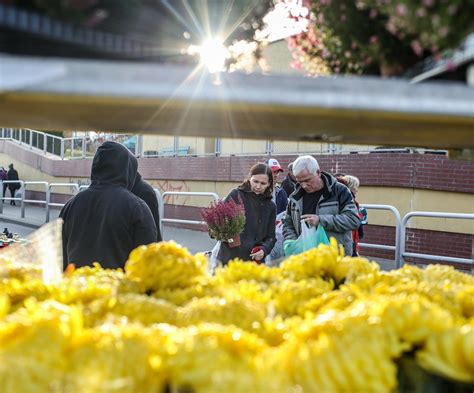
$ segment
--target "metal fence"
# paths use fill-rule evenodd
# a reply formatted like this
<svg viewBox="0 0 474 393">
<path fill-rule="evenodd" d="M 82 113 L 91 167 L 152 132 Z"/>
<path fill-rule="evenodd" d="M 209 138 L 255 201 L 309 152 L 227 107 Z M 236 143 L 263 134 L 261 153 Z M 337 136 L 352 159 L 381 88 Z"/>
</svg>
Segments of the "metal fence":
<svg viewBox="0 0 474 393">
<path fill-rule="evenodd" d="M 389 205 L 367 204 L 360 205 L 367 209 L 389 211 L 394 215 L 396 223 L 395 228 L 395 245 L 387 245 L 367 243 L 360 243 L 360 246 L 377 249 L 394 251 L 395 255 L 395 260 L 397 268 L 402 267 L 408 257 L 445 262 L 464 264 L 473 266 L 474 262 L 470 259 L 409 252 L 406 251 L 406 239 L 408 222 L 414 217 L 444 218 L 455 219 L 474 219 L 474 214 L 439 212 L 427 212 L 417 211 L 406 214 L 402 219 L 398 210 L 393 206 Z M 49 222 L 50 218 L 50 207 L 61 207 L 65 204 L 51 201 L 52 190 L 59 188 L 68 188 L 75 194 L 88 188 L 90 186 L 84 185 L 80 186 L 75 183 L 50 183 L 43 181 L 4 181 L 0 182 L 0 214 L 3 214 L 3 200 L 9 200 L 20 201 L 21 218 L 25 218 L 25 204 L 37 204 L 45 206 L 45 222 Z M 171 223 L 193 225 L 201 225 L 205 224 L 203 221 L 172 218 L 165 218 L 164 201 L 167 196 L 177 196 L 206 197 L 211 198 L 215 201 L 219 200 L 219 194 L 212 192 L 190 192 L 168 191 L 161 194 L 158 189 L 154 189 L 158 200 L 161 233 L 163 233 L 163 223 Z M 45 200 L 39 200 L 26 199 L 25 193 L 28 187 L 34 185 L 40 185 L 44 186 L 45 192 Z M 3 191 L 3 184 L 19 184 L 20 197 L 7 197 Z"/>
<path fill-rule="evenodd" d="M 92 140 L 86 136 L 78 136 L 65 138 L 30 129 L 0 128 L 0 139 L 10 140 L 43 154 L 51 154 L 63 159 L 77 159 L 92 158 L 98 146 L 105 140 L 113 140 L 124 144 L 136 157 L 147 157 L 224 156 L 258 156 L 316 154 L 321 155 L 347 154 L 356 153 L 360 154 L 373 153 L 426 153 L 447 155 L 447 151 L 441 150 L 405 148 L 383 148 L 366 146 L 346 145 L 330 143 L 294 142 L 263 140 L 258 141 L 252 140 L 233 140 L 217 138 L 213 138 L 212 148 L 203 152 L 199 152 L 187 142 L 182 140 L 177 135 L 169 141 L 169 147 L 163 148 L 156 146 L 148 146 L 144 149 L 143 136 L 138 135 L 132 143 L 133 134 L 106 136 Z"/>
<path fill-rule="evenodd" d="M 386 210 L 392 212 L 394 216 L 396 221 L 395 232 L 395 245 L 384 245 L 363 243 L 359 243 L 360 246 L 377 249 L 389 250 L 395 252 L 395 262 L 397 263 L 397 267 L 400 263 L 400 250 L 401 228 L 401 217 L 399 212 L 394 206 L 388 205 L 365 204 L 361 204 L 361 207 L 368 209 L 379 210 Z"/>
<path fill-rule="evenodd" d="M 453 213 L 443 212 L 432 212 L 414 211 L 405 215 L 402 221 L 401 228 L 401 235 L 400 237 L 401 241 L 399 247 L 400 262 L 397 267 L 403 266 L 404 262 L 404 258 L 409 257 L 445 262 L 464 264 L 472 266 L 474 263 L 473 259 L 451 257 L 427 254 L 406 252 L 406 232 L 408 221 L 414 217 L 442 218 L 459 219 L 474 219 L 474 214 Z"/>
</svg>

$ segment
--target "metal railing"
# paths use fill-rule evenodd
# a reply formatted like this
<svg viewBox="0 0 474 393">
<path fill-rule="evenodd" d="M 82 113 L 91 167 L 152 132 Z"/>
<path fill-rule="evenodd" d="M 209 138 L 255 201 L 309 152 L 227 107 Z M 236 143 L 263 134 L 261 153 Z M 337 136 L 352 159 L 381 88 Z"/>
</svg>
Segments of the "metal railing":
<svg viewBox="0 0 474 393">
<path fill-rule="evenodd" d="M 163 236 L 163 223 L 164 209 L 163 198 L 161 192 L 156 188 L 154 188 L 154 191 L 156 195 L 158 202 L 159 218 L 159 222 L 160 228 L 159 228 L 162 238 Z"/>
<path fill-rule="evenodd" d="M 386 210 L 392 212 L 395 217 L 396 222 L 395 231 L 395 246 L 375 244 L 363 243 L 359 243 L 359 247 L 360 246 L 377 249 L 389 250 L 395 252 L 395 262 L 400 265 L 400 250 L 401 228 L 401 217 L 399 212 L 394 206 L 388 205 L 366 204 L 361 204 L 360 206 L 367 209 L 380 210 Z"/>
<path fill-rule="evenodd" d="M 174 195 L 177 196 L 189 196 L 208 197 L 212 197 L 214 201 L 220 200 L 217 193 L 209 192 L 177 192 L 171 191 L 169 192 L 164 192 L 161 197 L 160 206 L 161 206 L 160 217 L 161 222 L 178 223 L 185 224 L 198 225 L 202 225 L 206 223 L 203 221 L 193 220 L 171 219 L 164 218 L 164 200 L 166 196 Z"/>
<path fill-rule="evenodd" d="M 52 203 L 51 200 L 51 189 L 61 187 L 61 188 L 68 187 L 72 188 L 75 190 L 75 194 L 79 192 L 79 188 L 78 184 L 74 183 L 50 183 L 48 186 L 47 190 L 46 199 L 47 200 L 46 207 L 46 213 L 45 222 L 49 222 L 50 218 L 50 208 L 51 206 L 58 207 L 62 207 L 66 204 L 60 203 Z"/>
<path fill-rule="evenodd" d="M 459 219 L 474 219 L 474 214 L 435 212 L 425 212 L 417 211 L 406 214 L 402 220 L 398 210 L 393 206 L 389 205 L 367 204 L 361 204 L 361 207 L 373 210 L 383 210 L 390 211 L 395 216 L 395 245 L 388 245 L 364 243 L 360 243 L 360 246 L 369 248 L 387 250 L 395 252 L 395 260 L 397 268 L 402 267 L 404 263 L 404 258 L 409 257 L 421 259 L 472 265 L 473 259 L 451 257 L 427 254 L 406 252 L 406 241 L 407 225 L 410 219 L 414 217 L 444 218 Z M 45 181 L 37 181 L 5 180 L 0 182 L 0 214 L 3 214 L 3 206 L 4 200 L 12 200 L 19 201 L 21 206 L 21 218 L 25 218 L 25 203 L 45 205 L 45 222 L 49 222 L 50 218 L 50 207 L 63 207 L 64 203 L 55 203 L 51 202 L 52 188 L 70 188 L 75 194 L 89 187 L 89 185 L 79 185 L 75 183 L 49 183 Z M 212 198 L 215 201 L 219 200 L 218 194 L 213 192 L 191 192 L 169 191 L 162 193 L 156 188 L 154 190 L 158 200 L 159 213 L 160 217 L 160 230 L 163 235 L 163 223 L 172 223 L 198 225 L 206 224 L 202 221 L 166 218 L 164 216 L 164 201 L 167 196 L 177 196 L 206 197 Z M 26 199 L 25 194 L 28 186 L 41 185 L 45 187 L 45 200 Z M 21 197 L 7 197 L 3 191 L 3 184 L 20 184 Z"/>
<path fill-rule="evenodd" d="M 134 148 L 134 154 L 138 157 L 179 157 L 234 156 L 253 156 L 292 155 L 311 154 L 324 155 L 328 154 L 332 155 L 356 153 L 360 154 L 375 153 L 403 153 L 428 152 L 447 155 L 447 151 L 443 150 L 433 150 L 406 148 L 381 149 L 364 147 L 347 149 L 343 145 L 327 144 L 326 148 L 318 150 L 313 150 L 306 148 L 299 150 L 287 150 L 275 149 L 275 143 L 282 141 L 275 141 L 267 140 L 261 151 L 253 152 L 222 151 L 222 140 L 215 137 L 214 152 L 200 152 L 190 151 L 189 145 L 180 147 L 179 142 L 179 137 L 174 137 L 171 149 L 151 150 L 143 151 L 143 136 L 138 136 L 136 144 Z M 27 146 L 31 149 L 36 149 L 44 154 L 48 153 L 59 157 L 62 159 L 83 159 L 92 156 L 95 151 L 88 151 L 90 141 L 84 136 L 65 138 L 30 129 L 21 129 L 1 128 L 0 139 L 5 139 L 17 142 L 21 145 Z"/>
<path fill-rule="evenodd" d="M 46 208 L 48 201 L 48 191 L 49 183 L 45 181 L 25 181 L 24 184 L 22 196 L 21 212 L 21 217 L 24 218 L 25 216 L 25 203 L 34 204 L 44 204 Z M 27 199 L 26 198 L 26 194 L 27 186 L 29 185 L 43 185 L 45 188 L 45 200 Z"/>
<path fill-rule="evenodd" d="M 397 263 L 397 268 L 402 267 L 404 263 L 404 257 L 410 257 L 438 261 L 442 261 L 454 263 L 473 265 L 473 259 L 449 257 L 445 256 L 434 255 L 418 253 L 406 252 L 406 230 L 407 224 L 411 218 L 416 217 L 441 218 L 460 219 L 474 219 L 474 214 L 453 213 L 441 212 L 431 212 L 416 211 L 406 214 L 403 219 L 401 225 L 400 258 L 400 263 Z"/>
</svg>

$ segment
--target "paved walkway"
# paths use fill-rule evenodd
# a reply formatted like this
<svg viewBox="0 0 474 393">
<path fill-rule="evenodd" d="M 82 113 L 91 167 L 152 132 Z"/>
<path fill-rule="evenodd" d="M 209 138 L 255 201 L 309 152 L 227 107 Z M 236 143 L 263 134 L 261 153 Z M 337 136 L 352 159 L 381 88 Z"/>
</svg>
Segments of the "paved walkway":
<svg viewBox="0 0 474 393">
<path fill-rule="evenodd" d="M 25 218 L 21 218 L 21 210 L 19 205 L 15 206 L 11 206 L 8 204 L 3 204 L 3 214 L 0 214 L 0 232 L 6 227 L 12 232 L 18 233 L 21 237 L 25 237 L 45 223 L 45 208 L 35 205 L 26 204 L 25 213 Z M 169 226 L 164 226 L 164 240 L 173 240 L 189 249 L 193 253 L 211 250 L 215 246 L 215 241 L 209 238 L 206 232 L 177 228 Z M 390 270 L 396 267 L 394 261 L 382 259 L 376 259 L 383 270 Z M 60 209 L 50 209 L 50 220 L 57 219 Z M 375 258 L 368 258 L 372 260 Z"/>
</svg>

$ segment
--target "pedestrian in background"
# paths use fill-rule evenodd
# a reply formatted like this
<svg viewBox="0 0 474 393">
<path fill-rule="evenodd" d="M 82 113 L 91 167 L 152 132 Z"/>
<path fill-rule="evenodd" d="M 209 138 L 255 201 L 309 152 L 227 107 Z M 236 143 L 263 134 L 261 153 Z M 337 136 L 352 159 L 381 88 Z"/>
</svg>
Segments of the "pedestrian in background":
<svg viewBox="0 0 474 393">
<path fill-rule="evenodd" d="M 281 185 L 281 186 L 286 193 L 288 198 L 295 190 L 297 184 L 293 172 L 293 163 L 288 164 L 288 172 L 286 176 Z"/>
<path fill-rule="evenodd" d="M 311 156 L 301 156 L 294 162 L 293 171 L 298 184 L 294 193 L 290 196 L 287 210 L 283 225 L 283 233 L 285 240 L 297 240 L 301 232 L 301 219 L 308 226 L 316 227 L 321 224 L 329 238 L 333 237 L 344 247 L 345 255 L 352 255 L 352 231 L 357 229 L 360 223 L 358 212 L 349 189 L 337 181 L 335 177 L 328 173 L 320 170 L 317 160 Z"/>
<path fill-rule="evenodd" d="M 277 185 L 279 173 L 280 174 L 284 172 L 278 161 L 275 159 L 270 159 L 266 162 L 271 169 L 273 178 L 273 182 L 272 201 L 275 202 L 277 215 L 285 211 L 287 206 L 288 200 L 286 193 L 282 188 Z"/>
<path fill-rule="evenodd" d="M 14 168 L 14 166 L 12 162 L 9 166 L 9 170 L 7 174 L 7 180 L 12 181 L 19 180 L 19 176 L 17 171 Z M 8 185 L 11 195 L 12 198 L 15 198 L 15 193 L 17 189 L 21 188 L 20 184 L 18 183 L 9 183 Z M 13 199 L 11 200 L 10 201 L 10 205 L 11 205 L 15 206 L 16 204 L 14 199 Z"/>
<path fill-rule="evenodd" d="M 131 191 L 133 194 L 137 196 L 145 202 L 149 208 L 153 216 L 157 231 L 157 235 L 156 242 L 162 242 L 162 236 L 160 228 L 159 207 L 158 200 L 155 191 L 152 186 L 145 181 L 142 177 L 138 171 L 137 174 L 134 185 Z"/>
<path fill-rule="evenodd" d="M 7 171 L 3 168 L 5 167 L 1 167 L 0 170 L 0 179 L 2 182 L 8 180 L 8 178 Z M 3 197 L 7 196 L 6 195 L 6 192 L 8 185 L 7 183 L 2 183 L 3 185 Z"/>
<path fill-rule="evenodd" d="M 273 181 L 272 171 L 268 165 L 260 163 L 252 166 L 246 180 L 239 186 L 231 191 L 225 200 L 232 198 L 237 203 L 241 200 L 244 206 L 246 220 L 244 229 L 240 236 L 241 245 L 237 247 L 231 248 L 226 242 L 222 242 L 219 250 L 217 254 L 217 260 L 225 265 L 232 259 L 239 258 L 245 261 L 253 260 L 258 263 L 262 263 L 264 259 L 271 251 L 275 243 L 275 229 L 276 207 L 272 201 Z"/>
<path fill-rule="evenodd" d="M 360 205 L 356 198 L 360 184 L 360 182 L 358 178 L 354 176 L 349 175 L 345 175 L 341 177 L 343 181 L 349 189 L 351 193 L 359 215 L 359 219 L 362 220 L 363 216 L 362 211 L 361 213 Z M 364 235 L 363 226 L 361 222 L 358 228 L 352 231 L 353 249 L 352 256 L 359 256 L 359 240 L 363 239 Z"/>
</svg>

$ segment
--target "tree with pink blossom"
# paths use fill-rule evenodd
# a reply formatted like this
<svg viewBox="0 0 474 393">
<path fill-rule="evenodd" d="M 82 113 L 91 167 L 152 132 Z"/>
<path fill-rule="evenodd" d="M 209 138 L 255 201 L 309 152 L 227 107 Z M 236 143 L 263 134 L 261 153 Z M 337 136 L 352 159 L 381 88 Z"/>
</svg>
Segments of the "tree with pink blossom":
<svg viewBox="0 0 474 393">
<path fill-rule="evenodd" d="M 311 12 L 289 13 L 289 18 L 307 20 L 307 28 L 302 32 L 288 38 L 288 46 L 293 56 L 293 67 L 301 69 L 312 75 L 339 74 L 370 74 L 395 75 L 400 74 L 427 57 L 440 56 L 443 51 L 458 46 L 467 35 L 474 30 L 474 2 L 470 0 L 332 0 L 283 0 L 292 10 L 297 5 Z"/>
</svg>

